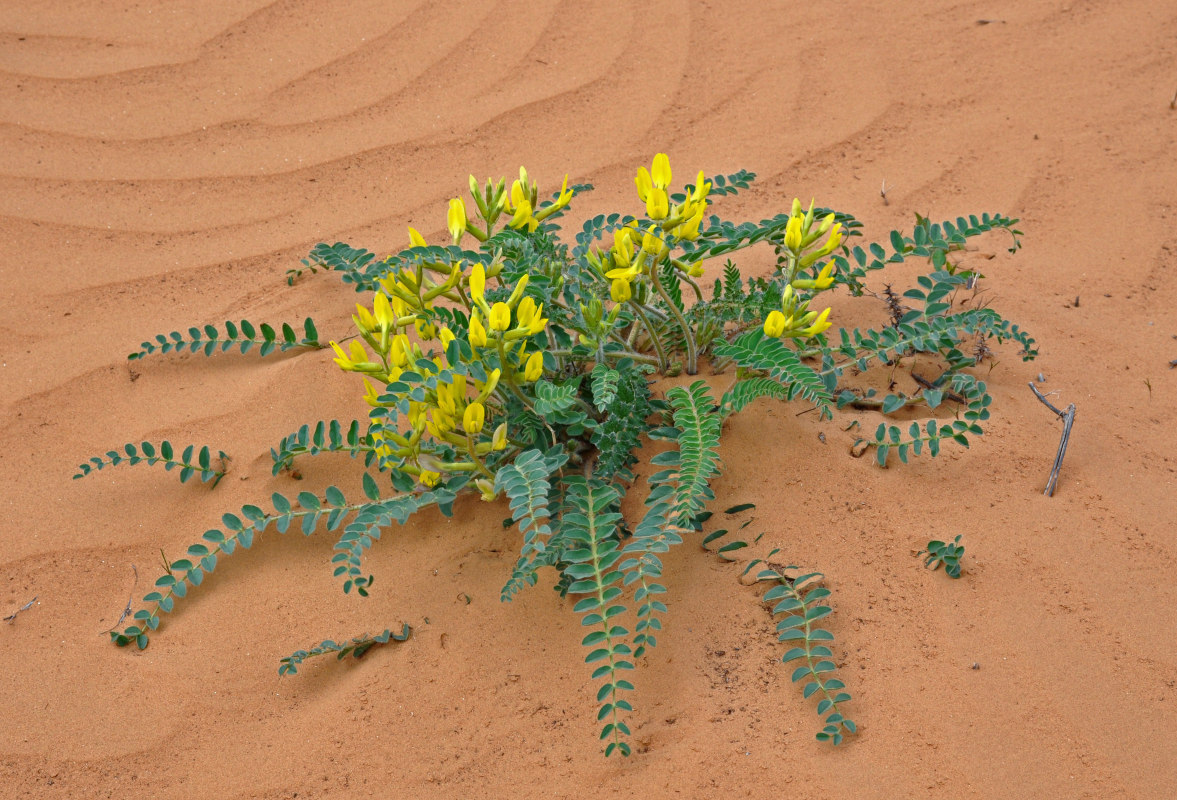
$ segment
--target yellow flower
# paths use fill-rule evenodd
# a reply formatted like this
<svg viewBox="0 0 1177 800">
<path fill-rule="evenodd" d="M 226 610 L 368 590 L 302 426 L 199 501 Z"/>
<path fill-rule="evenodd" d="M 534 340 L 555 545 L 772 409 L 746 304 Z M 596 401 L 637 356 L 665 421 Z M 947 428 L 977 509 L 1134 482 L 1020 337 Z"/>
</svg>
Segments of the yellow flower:
<svg viewBox="0 0 1177 800">
<path fill-rule="evenodd" d="M 542 376 L 543 370 L 543 362 L 542 353 L 538 351 L 531 354 L 526 363 L 524 370 L 524 380 L 527 382 L 533 382 L 537 380 Z"/>
<path fill-rule="evenodd" d="M 812 289 L 823 290 L 829 288 L 834 282 L 833 274 L 835 267 L 834 262 L 828 262 L 822 269 L 816 279 L 795 279 L 791 285 L 796 288 L 801 289 Z"/>
<path fill-rule="evenodd" d="M 491 309 L 489 317 L 489 325 L 491 330 L 500 331 L 505 331 L 510 327 L 511 321 L 511 314 L 509 306 L 505 303 L 501 302 L 496 302 Z"/>
<path fill-rule="evenodd" d="M 437 327 L 432 323 L 418 319 L 414 324 L 416 330 L 419 337 L 422 341 L 429 341 L 436 337 Z"/>
<path fill-rule="evenodd" d="M 384 294 L 379 292 L 375 295 L 374 302 L 374 316 L 382 332 L 386 334 L 396 323 L 396 316 L 390 303 L 388 297 Z"/>
<path fill-rule="evenodd" d="M 566 206 L 574 194 L 568 188 L 568 174 L 566 173 L 563 179 L 562 187 L 560 193 L 554 202 L 552 207 L 559 208 Z"/>
<path fill-rule="evenodd" d="M 655 256 L 659 254 L 663 243 L 662 239 L 658 235 L 658 226 L 651 224 L 647 230 L 643 237 L 642 250 L 645 252 Z"/>
<path fill-rule="evenodd" d="M 370 382 L 364 377 L 365 393 L 365 400 L 371 407 L 377 407 L 380 405 L 378 400 L 379 394 Z"/>
<path fill-rule="evenodd" d="M 486 330 L 476 312 L 470 319 L 469 332 L 469 341 L 472 346 L 482 348 L 486 347 L 488 342 Z"/>
<path fill-rule="evenodd" d="M 490 372 L 485 383 L 480 386 L 476 383 L 476 387 L 480 390 L 475 402 L 484 402 L 496 388 L 501 376 L 501 369 L 497 368 Z"/>
<path fill-rule="evenodd" d="M 604 276 L 611 281 L 618 280 L 631 281 L 641 274 L 641 268 L 637 265 L 633 265 L 626 268 L 621 268 L 610 270 Z"/>
<path fill-rule="evenodd" d="M 441 327 L 438 331 L 438 337 L 440 340 L 443 349 L 448 349 L 450 342 L 454 341 L 455 336 L 451 330 L 447 327 Z"/>
<path fill-rule="evenodd" d="M 450 201 L 449 210 L 447 216 L 447 226 L 456 246 L 457 245 L 466 229 L 467 222 L 467 218 L 464 204 L 461 198 L 456 198 Z"/>
<path fill-rule="evenodd" d="M 512 309 L 516 307 L 528 284 L 529 280 L 529 275 L 525 273 L 519 277 L 507 303 L 508 307 Z"/>
<path fill-rule="evenodd" d="M 517 322 L 520 327 L 530 327 L 536 316 L 537 310 L 537 305 L 533 298 L 529 297 L 524 297 L 517 307 L 516 314 L 516 318 Z"/>
<path fill-rule="evenodd" d="M 672 174 L 667 155 L 663 153 L 655 154 L 652 166 L 651 175 L 652 181 L 654 186 L 664 190 L 669 186 L 672 178 Z"/>
<path fill-rule="evenodd" d="M 361 304 L 356 305 L 357 314 L 352 317 L 357 327 L 362 333 L 367 334 L 378 328 L 378 323 L 375 318 L 369 310 Z"/>
<path fill-rule="evenodd" d="M 843 236 L 841 231 L 842 227 L 841 223 L 837 223 L 832 228 L 827 243 L 822 247 L 823 255 L 831 252 L 841 243 Z"/>
<path fill-rule="evenodd" d="M 698 238 L 700 226 L 706 209 L 706 204 L 701 202 L 696 209 L 694 214 L 685 222 L 678 226 L 675 230 L 675 235 L 686 240 L 692 241 Z"/>
<path fill-rule="evenodd" d="M 486 278 L 485 275 L 485 269 L 481 263 L 476 263 L 473 267 L 469 280 L 469 285 L 471 298 L 476 302 L 482 301 L 484 295 Z"/>
<path fill-rule="evenodd" d="M 634 246 L 632 241 L 631 230 L 627 228 L 614 229 L 614 244 L 612 249 L 615 263 L 620 267 L 628 267 L 632 260 Z"/>
<path fill-rule="evenodd" d="M 653 184 L 650 174 L 644 166 L 639 168 L 635 178 L 635 182 L 640 200 L 646 202 L 652 188 Z"/>
<path fill-rule="evenodd" d="M 349 346 L 350 353 L 346 353 L 335 341 L 329 343 L 338 356 L 333 360 L 345 371 L 354 371 L 372 373 L 382 371 L 381 365 L 370 361 L 363 345 L 358 340 L 352 340 Z"/>
<path fill-rule="evenodd" d="M 485 417 L 485 407 L 480 403 L 475 402 L 469 404 L 466 408 L 463 417 L 463 427 L 468 434 L 475 434 L 480 433 L 484 425 Z"/>
<path fill-rule="evenodd" d="M 800 252 L 802 246 L 803 234 L 802 228 L 804 220 L 802 216 L 795 215 L 790 217 L 786 227 L 785 239 L 784 241 L 786 248 L 797 254 Z"/>
<path fill-rule="evenodd" d="M 650 218 L 656 220 L 661 220 L 667 218 L 669 211 L 669 202 L 667 193 L 665 189 L 660 187 L 652 187 L 648 193 L 646 200 L 647 213 Z"/>
<path fill-rule="evenodd" d="M 410 241 L 410 247 L 423 247 L 428 246 L 426 241 L 422 235 L 417 230 L 410 225 L 408 229 Z"/>
<path fill-rule="evenodd" d="M 434 487 L 440 482 L 441 476 L 438 472 L 427 470 L 423 470 L 419 477 L 419 481 L 424 485 L 428 487 Z"/>
<path fill-rule="evenodd" d="M 568 204 L 573 195 L 572 191 L 568 189 L 568 176 L 566 173 L 561 190 L 555 201 L 542 209 L 534 216 L 537 223 L 545 219 Z"/>
<path fill-rule="evenodd" d="M 834 224 L 826 243 L 816 250 L 806 255 L 800 259 L 799 263 L 802 268 L 809 266 L 819 259 L 829 254 L 841 243 L 843 236 L 841 230 L 841 223 Z M 807 240 L 814 240 L 820 236 L 820 233 L 815 235 L 810 235 Z"/>
<path fill-rule="evenodd" d="M 610 293 L 613 300 L 618 303 L 624 303 L 628 301 L 632 298 L 632 288 L 630 282 L 620 277 L 613 280 L 611 284 Z"/>
<path fill-rule="evenodd" d="M 828 329 L 832 325 L 828 320 L 832 308 L 827 307 L 810 327 L 800 331 L 803 336 L 814 336 Z"/>
<path fill-rule="evenodd" d="M 705 180 L 705 175 L 703 171 L 699 171 L 696 181 L 696 185 L 691 195 L 691 200 L 697 203 L 705 200 L 709 193 L 712 187 L 711 183 Z"/>
<path fill-rule="evenodd" d="M 764 331 L 765 335 L 775 338 L 779 337 L 785 332 L 786 318 L 782 312 L 774 310 L 767 317 L 764 323 Z"/>
<path fill-rule="evenodd" d="M 525 197 L 520 197 L 515 206 L 512 218 L 508 223 L 509 228 L 518 229 L 528 225 L 530 231 L 534 229 L 529 226 L 532 220 L 532 208 L 529 200 Z"/>
<path fill-rule="evenodd" d="M 391 362 L 396 366 L 402 368 L 407 366 L 409 358 L 412 352 L 412 348 L 407 336 L 403 334 L 399 334 L 392 338 L 388 356 Z"/>
<path fill-rule="evenodd" d="M 548 322 L 548 318 L 542 316 L 543 312 L 543 306 L 539 303 L 535 314 L 528 327 L 528 335 L 536 335 L 544 331 Z"/>
</svg>

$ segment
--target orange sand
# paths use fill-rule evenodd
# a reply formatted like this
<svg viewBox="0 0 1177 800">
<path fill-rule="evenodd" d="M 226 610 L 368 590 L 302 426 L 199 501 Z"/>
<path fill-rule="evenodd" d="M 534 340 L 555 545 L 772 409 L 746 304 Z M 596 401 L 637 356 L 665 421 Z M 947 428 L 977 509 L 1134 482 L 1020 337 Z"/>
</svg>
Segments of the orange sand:
<svg viewBox="0 0 1177 800">
<path fill-rule="evenodd" d="M 0 629 L 0 784 L 6 797 L 223 798 L 434 797 L 655 797 L 930 798 L 1169 798 L 1177 795 L 1174 495 L 1177 221 L 1177 5 L 1145 0 L 815 4 L 750 2 L 528 3 L 246 2 L 64 0 L 0 5 L 0 227 L 5 245 L 0 317 L 1 616 L 38 596 L 34 606 Z M 333 538 L 268 535 L 190 594 L 143 653 L 113 648 L 99 632 L 116 622 L 138 567 L 137 599 L 157 573 L 160 547 L 174 556 L 240 504 L 335 484 L 358 494 L 358 466 L 344 456 L 302 460 L 303 481 L 270 476 L 268 448 L 301 422 L 364 413 L 356 386 L 323 352 L 273 358 L 164 356 L 129 365 L 124 356 L 148 334 L 230 318 L 277 321 L 315 316 L 325 337 L 346 333 L 352 291 L 327 274 L 286 286 L 282 277 L 315 242 L 342 240 L 383 252 L 404 246 L 409 223 L 438 238 L 448 198 L 476 175 L 512 174 L 522 161 L 548 187 L 564 174 L 599 185 L 572 216 L 635 206 L 631 174 L 663 149 L 680 175 L 755 170 L 755 189 L 721 206 L 731 219 L 766 217 L 797 195 L 858 214 L 875 237 L 914 218 L 996 210 L 1022 217 L 1026 249 L 1012 258 L 996 236 L 978 244 L 994 306 L 1039 338 L 1041 360 L 1023 365 L 1008 346 L 986 377 L 995 397 L 993 424 L 973 449 L 886 470 L 846 455 L 852 433 L 764 401 L 731 422 L 717 506 L 755 501 L 761 530 L 792 560 L 825 572 L 834 593 L 836 652 L 862 734 L 838 750 L 814 742 L 815 709 L 789 681 L 768 616 L 733 568 L 687 544 L 666 560 L 671 611 L 660 644 L 637 675 L 634 758 L 601 760 L 578 619 L 547 587 L 498 603 L 519 536 L 500 527 L 506 508 L 464 503 L 452 522 L 432 513 L 385 537 L 367 561 L 378 580 L 368 600 L 343 595 L 328 566 Z M 233 472 L 215 491 L 141 465 L 70 481 L 76 463 L 124 442 L 167 439 L 220 446 L 233 456 Z M 378 630 L 403 620 L 415 626 L 414 638 L 358 661 L 309 663 L 297 678 L 277 677 L 278 658 L 321 639 Z M 1061 427 L 1025 386 L 1038 373 L 1080 412 L 1056 497 L 1041 495 Z M 923 570 L 915 550 L 961 532 L 968 549 L 962 581 Z M 836 305 L 844 322 L 881 324 L 883 308 L 870 300 Z"/>
</svg>

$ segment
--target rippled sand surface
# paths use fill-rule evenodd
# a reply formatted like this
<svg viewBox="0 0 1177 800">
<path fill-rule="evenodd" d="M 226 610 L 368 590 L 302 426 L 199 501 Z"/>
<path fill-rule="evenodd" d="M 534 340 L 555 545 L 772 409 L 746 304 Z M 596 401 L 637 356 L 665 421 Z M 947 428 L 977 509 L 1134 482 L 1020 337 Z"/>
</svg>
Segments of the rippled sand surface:
<svg viewBox="0 0 1177 800">
<path fill-rule="evenodd" d="M 6 796 L 79 798 L 562 797 L 1169 798 L 1177 795 L 1176 447 L 1177 272 L 1177 7 L 1143 0 L 808 4 L 748 2 L 137 2 L 60 1 L 0 4 L 0 504 L 0 617 L 38 599 L 0 632 L 0 781 Z M 354 293 L 329 274 L 283 280 L 316 241 L 346 241 L 383 253 L 406 245 L 406 224 L 441 239 L 447 200 L 475 175 L 512 175 L 522 162 L 548 187 L 564 176 L 598 185 L 569 217 L 636 208 L 631 174 L 657 151 L 668 152 L 678 175 L 755 170 L 754 188 L 716 209 L 733 219 L 761 219 L 801 196 L 857 214 L 876 237 L 913 219 L 999 210 L 1022 218 L 1026 248 L 1012 257 L 997 236 L 976 245 L 992 304 L 1039 339 L 1041 359 L 1025 365 L 1008 346 L 985 377 L 995 397 L 991 428 L 972 449 L 884 471 L 846 454 L 855 433 L 764 400 L 729 424 L 719 505 L 756 502 L 758 528 L 793 561 L 824 571 L 834 592 L 836 653 L 862 734 L 836 751 L 813 741 L 818 719 L 781 664 L 769 617 L 737 572 L 688 544 L 667 559 L 670 611 L 660 643 L 637 676 L 634 758 L 602 762 L 578 619 L 547 587 L 498 603 L 519 535 L 500 526 L 507 507 L 463 504 L 452 522 L 429 513 L 384 537 L 367 561 L 377 580 L 369 599 L 344 596 L 330 573 L 331 537 L 269 534 L 191 593 L 142 653 L 113 648 L 102 633 L 158 574 L 161 550 L 174 559 L 227 509 L 335 484 L 358 495 L 360 470 L 345 456 L 301 460 L 302 481 L 270 474 L 269 447 L 303 422 L 363 415 L 356 385 L 322 352 L 274 357 L 167 355 L 128 364 L 126 354 L 152 334 L 244 317 L 258 322 L 316 318 L 325 338 L 346 335 Z M 89 456 L 142 439 L 213 445 L 232 455 L 232 471 L 216 490 L 153 469 L 120 467 L 72 482 L 74 466 Z M 309 663 L 298 677 L 278 678 L 277 659 L 311 643 L 404 623 L 414 637 L 358 661 Z M 1060 428 L 1025 386 L 1040 373 L 1079 414 L 1057 496 L 1041 496 Z M 962 581 L 923 570 L 915 554 L 928 540 L 960 534 L 969 549 Z M 886 310 L 870 300 L 835 304 L 843 322 L 883 324 Z M 743 264 L 764 270 L 771 254 L 750 252 Z"/>
</svg>

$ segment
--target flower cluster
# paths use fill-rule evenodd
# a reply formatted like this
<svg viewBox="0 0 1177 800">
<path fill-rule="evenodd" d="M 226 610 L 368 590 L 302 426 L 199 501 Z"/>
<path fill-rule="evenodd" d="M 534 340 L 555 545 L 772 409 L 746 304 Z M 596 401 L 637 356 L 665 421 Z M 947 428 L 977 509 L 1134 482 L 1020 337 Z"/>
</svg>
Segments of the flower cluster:
<svg viewBox="0 0 1177 800">
<path fill-rule="evenodd" d="M 634 297 L 636 283 L 641 287 L 643 277 L 655 278 L 657 268 L 668 260 L 673 240 L 693 241 L 698 238 L 702 221 L 708 207 L 708 195 L 712 186 L 699 171 L 696 184 L 680 203 L 671 205 L 669 190 L 672 174 L 667 155 L 659 152 L 654 158 L 651 168 L 640 167 L 635 178 L 639 199 L 645 204 L 649 222 L 644 225 L 635 220 L 623 227 L 615 230 L 613 246 L 605 253 L 592 252 L 590 259 L 610 283 L 610 295 L 616 303 L 626 303 Z M 702 267 L 698 264 L 686 264 L 670 257 L 669 262 L 686 277 L 695 278 L 702 276 Z"/>
<path fill-rule="evenodd" d="M 380 281 L 371 309 L 358 304 L 353 320 L 360 337 L 345 348 L 331 341 L 340 368 L 365 375 L 365 399 L 389 424 L 374 423 L 368 430 L 381 466 L 414 476 L 423 486 L 434 486 L 450 475 L 472 473 L 484 499 L 494 499 L 494 469 L 487 456 L 509 449 L 506 398 L 521 395 L 520 387 L 537 382 L 544 374 L 543 336 L 548 324 L 542 303 L 527 295 L 528 275 L 520 276 L 505 299 L 491 303 L 486 296 L 488 279 L 502 281 L 503 260 L 497 255 L 487 265 L 476 261 L 467 272 L 463 259 L 451 263 L 426 259 L 394 268 Z M 508 212 L 507 227 L 533 232 L 542 221 L 567 205 L 572 195 L 566 181 L 555 201 L 538 208 L 536 185 L 523 169 L 507 193 L 503 180 L 480 187 L 471 176 L 471 191 L 485 229 L 467 220 L 462 200 L 451 201 L 447 224 L 456 244 L 466 232 L 485 241 L 499 218 Z M 418 231 L 409 227 L 410 248 L 423 248 L 429 245 Z"/>
<path fill-rule="evenodd" d="M 481 242 L 485 242 L 494 233 L 494 225 L 505 212 L 511 215 L 506 224 L 509 228 L 534 232 L 543 221 L 566 206 L 574 195 L 568 187 L 568 178 L 566 174 L 560 193 L 554 201 L 541 206 L 538 200 L 538 186 L 530 178 L 525 168 L 521 167 L 518 180 L 513 182 L 508 193 L 505 189 L 505 179 L 501 179 L 496 183 L 489 180 L 481 188 L 472 174 L 469 178 L 469 186 L 478 214 L 486 227 L 480 226 L 468 216 L 465 203 L 460 197 L 450 201 L 447 217 L 447 227 L 455 245 L 459 244 L 464 234 L 469 233 Z"/>
<path fill-rule="evenodd" d="M 469 341 L 476 355 L 483 349 L 493 348 L 497 350 L 500 363 L 511 368 L 510 378 L 525 383 L 535 382 L 543 374 L 543 355 L 540 348 L 527 352 L 527 340 L 545 331 L 549 320 L 543 316 L 543 306 L 524 294 L 529 279 L 526 274 L 520 277 L 507 300 L 489 304 L 485 298 L 485 271 L 481 264 L 476 264 L 472 270 L 469 282 L 470 298 L 474 304 L 469 323 Z"/>
<path fill-rule="evenodd" d="M 833 286 L 835 264 L 831 261 L 822 266 L 815 277 L 799 277 L 808 269 L 834 251 L 840 244 L 843 237 L 841 223 L 835 223 L 835 213 L 829 213 L 819 223 L 815 218 L 812 201 L 808 210 L 804 212 L 800 200 L 794 199 L 783 242 L 785 262 L 782 268 L 786 284 L 782 297 L 782 308 L 769 313 L 763 325 L 764 334 L 772 337 L 807 338 L 821 333 L 830 327 L 828 307 L 820 313 L 809 309 L 809 303 L 816 294 Z M 811 290 L 814 294 L 804 300 L 798 296 L 796 290 Z M 824 243 L 819 243 L 823 236 L 827 237 Z"/>
</svg>

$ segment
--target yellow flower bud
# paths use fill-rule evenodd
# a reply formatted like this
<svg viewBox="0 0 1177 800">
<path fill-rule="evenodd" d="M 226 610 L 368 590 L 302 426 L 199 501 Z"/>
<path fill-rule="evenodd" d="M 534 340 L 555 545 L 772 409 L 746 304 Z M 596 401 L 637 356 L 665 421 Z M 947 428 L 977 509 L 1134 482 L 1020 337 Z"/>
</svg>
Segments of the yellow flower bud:
<svg viewBox="0 0 1177 800">
<path fill-rule="evenodd" d="M 469 286 L 471 298 L 477 302 L 482 300 L 484 296 L 486 278 L 485 275 L 485 269 L 481 263 L 474 263 L 469 280 Z"/>
<path fill-rule="evenodd" d="M 410 247 L 423 247 L 427 246 L 427 243 L 423 236 L 413 227 L 409 225 L 408 229 L 410 242 Z"/>
<path fill-rule="evenodd" d="M 782 312 L 774 310 L 767 317 L 764 323 L 764 331 L 765 335 L 775 338 L 779 337 L 785 332 L 786 318 Z"/>
<path fill-rule="evenodd" d="M 479 478 L 474 481 L 475 485 L 480 491 L 482 500 L 488 502 L 492 502 L 496 499 L 497 495 L 495 491 L 493 482 L 485 478 Z"/>
<path fill-rule="evenodd" d="M 524 371 L 524 379 L 527 383 L 536 381 L 542 376 L 543 370 L 543 362 L 542 353 L 538 351 L 531 354 L 526 363 Z"/>
<path fill-rule="evenodd" d="M 511 321 L 511 314 L 509 306 L 505 303 L 497 301 L 491 309 L 489 319 L 489 325 L 491 330 L 500 331 L 505 331 L 510 327 Z"/>
<path fill-rule="evenodd" d="M 504 450 L 507 444 L 507 424 L 504 422 L 497 427 L 493 434 L 492 440 L 493 448 L 496 450 Z"/>
<path fill-rule="evenodd" d="M 651 174 L 653 185 L 658 188 L 665 190 L 670 184 L 672 177 L 671 169 L 669 163 L 668 156 L 663 153 L 657 153 L 653 160 Z"/>
<path fill-rule="evenodd" d="M 424 485 L 431 488 L 435 486 L 440 482 L 441 476 L 439 473 L 428 470 L 423 470 L 419 477 L 419 481 Z"/>
<path fill-rule="evenodd" d="M 529 282 L 529 275 L 525 273 L 519 277 L 519 278 L 512 292 L 507 301 L 508 307 L 512 309 L 516 307 L 526 288 Z"/>
<path fill-rule="evenodd" d="M 486 347 L 488 342 L 486 330 L 476 312 L 470 319 L 469 332 L 469 341 L 472 346 L 482 348 Z"/>
<path fill-rule="evenodd" d="M 463 427 L 466 432 L 470 434 L 475 434 L 480 433 L 484 425 L 485 417 L 485 407 L 480 403 L 475 402 L 468 405 L 465 410 L 463 417 Z"/>
<path fill-rule="evenodd" d="M 630 282 L 620 277 L 613 280 L 610 289 L 610 294 L 614 302 L 621 303 L 628 302 L 632 297 L 632 288 Z"/>
<path fill-rule="evenodd" d="M 440 339 L 443 349 L 448 349 L 450 342 L 454 341 L 455 336 L 451 330 L 447 327 L 441 327 L 438 331 L 438 338 Z"/>
<path fill-rule="evenodd" d="M 447 225 L 455 245 L 459 243 L 462 236 L 466 229 L 467 222 L 467 218 L 464 204 L 461 198 L 456 198 L 450 201 L 447 217 Z"/>
</svg>

